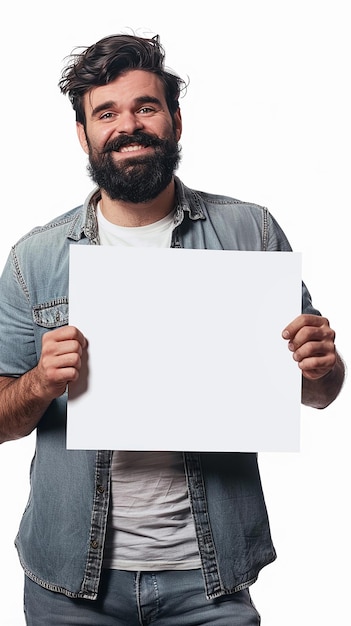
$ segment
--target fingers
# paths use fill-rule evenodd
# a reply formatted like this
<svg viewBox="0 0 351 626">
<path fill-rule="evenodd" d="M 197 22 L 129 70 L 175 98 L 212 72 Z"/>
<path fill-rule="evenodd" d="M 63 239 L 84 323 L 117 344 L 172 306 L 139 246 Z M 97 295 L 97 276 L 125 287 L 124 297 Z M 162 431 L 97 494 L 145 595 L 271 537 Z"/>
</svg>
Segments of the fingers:
<svg viewBox="0 0 351 626">
<path fill-rule="evenodd" d="M 38 366 L 42 386 L 46 393 L 52 397 L 56 397 L 64 391 L 68 383 L 78 379 L 81 366 L 81 359 L 82 353 L 87 344 L 85 337 L 78 329 L 72 326 L 64 326 L 47 333 L 43 336 L 42 345 L 42 351 Z"/>
<path fill-rule="evenodd" d="M 59 344 L 62 342 L 68 341 L 78 342 L 83 349 L 87 343 L 86 339 L 79 329 L 73 326 L 63 326 L 47 333 L 43 337 L 43 346 L 46 342 L 50 343 L 51 341 Z"/>
<path fill-rule="evenodd" d="M 300 350 L 293 353 L 293 358 L 297 363 L 303 374 L 306 378 L 317 379 L 325 375 L 333 369 L 336 363 L 336 351 L 334 345 L 329 349 L 325 349 L 325 352 L 320 352 L 316 350 L 314 344 L 304 346 L 305 350 Z"/>
<path fill-rule="evenodd" d="M 314 315 L 304 314 L 299 316 L 285 328 L 282 334 L 283 338 L 288 340 L 288 348 L 293 354 L 293 358 L 298 364 L 303 374 L 306 378 L 315 379 L 320 378 L 333 369 L 336 362 L 335 337 L 335 331 L 330 328 L 329 322 L 325 317 Z"/>
<path fill-rule="evenodd" d="M 296 347 L 304 343 L 307 336 L 311 339 L 315 339 L 317 340 L 324 337 L 335 339 L 335 332 L 330 328 L 328 319 L 318 315 L 302 314 L 296 318 L 283 330 L 282 334 L 283 338 L 292 341 Z"/>
</svg>

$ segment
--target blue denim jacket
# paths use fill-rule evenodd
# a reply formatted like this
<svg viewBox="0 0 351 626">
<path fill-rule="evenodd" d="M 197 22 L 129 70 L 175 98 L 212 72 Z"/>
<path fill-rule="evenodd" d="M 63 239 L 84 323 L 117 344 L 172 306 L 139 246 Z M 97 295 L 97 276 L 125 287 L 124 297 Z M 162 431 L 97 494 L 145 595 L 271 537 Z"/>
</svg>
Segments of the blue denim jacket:
<svg viewBox="0 0 351 626">
<path fill-rule="evenodd" d="M 111 451 L 77 451 L 65 449 L 66 399 L 65 394 L 52 402 L 37 427 L 36 448 L 30 471 L 31 483 L 29 499 L 21 521 L 16 544 L 24 571 L 32 579 L 47 588 L 74 597 L 93 599 L 97 597 L 102 562 L 110 493 Z M 247 587 L 255 581 L 261 568 L 277 558 L 271 538 L 267 513 L 261 486 L 256 453 L 184 453 L 185 470 L 201 560 L 207 597 L 212 598 Z M 83 206 L 73 209 L 42 227 L 37 227 L 21 239 L 12 249 L 0 280 L 0 375 L 18 377 L 35 366 L 40 356 L 42 335 L 49 330 L 68 323 L 68 277 L 69 245 L 99 244 L 95 208 L 100 193 L 94 189 Z M 265 208 L 226 197 L 190 190 L 176 177 L 177 200 L 172 246 L 188 248 L 287 251 L 292 249 L 279 225 Z M 312 306 L 309 292 L 302 284 L 302 308 L 304 312 L 319 313 Z M 182 389 L 176 388 L 174 401 Z"/>
</svg>

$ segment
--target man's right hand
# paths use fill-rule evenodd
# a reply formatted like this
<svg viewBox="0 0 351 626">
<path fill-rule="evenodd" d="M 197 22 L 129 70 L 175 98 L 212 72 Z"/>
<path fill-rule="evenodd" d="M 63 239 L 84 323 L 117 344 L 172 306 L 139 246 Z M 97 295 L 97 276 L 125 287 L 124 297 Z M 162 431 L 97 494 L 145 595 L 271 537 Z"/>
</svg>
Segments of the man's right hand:
<svg viewBox="0 0 351 626">
<path fill-rule="evenodd" d="M 52 401 L 62 395 L 69 383 L 75 381 L 79 377 L 82 353 L 88 344 L 83 334 L 74 326 L 63 326 L 44 334 L 42 341 L 42 352 L 37 366 L 27 372 L 18 378 L 5 376 L 0 376 L 0 443 L 26 436 L 33 430 Z"/>
<path fill-rule="evenodd" d="M 63 326 L 47 333 L 43 336 L 42 343 L 42 353 L 36 369 L 36 374 L 37 392 L 42 392 L 44 396 L 51 400 L 59 396 L 65 391 L 67 384 L 76 380 L 79 376 L 81 365 L 81 359 L 82 353 L 87 344 L 86 340 L 82 333 L 74 326 Z"/>
</svg>

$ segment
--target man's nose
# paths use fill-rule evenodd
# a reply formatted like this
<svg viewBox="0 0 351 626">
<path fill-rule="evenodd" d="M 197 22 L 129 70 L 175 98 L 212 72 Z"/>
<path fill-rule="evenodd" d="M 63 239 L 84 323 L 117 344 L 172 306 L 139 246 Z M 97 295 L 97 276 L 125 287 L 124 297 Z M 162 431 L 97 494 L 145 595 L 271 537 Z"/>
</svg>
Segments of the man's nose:
<svg viewBox="0 0 351 626">
<path fill-rule="evenodd" d="M 133 134 L 137 130 L 143 129 L 143 123 L 140 117 L 138 117 L 135 113 L 131 112 L 124 112 L 119 115 L 117 120 L 116 129 L 118 133 Z"/>
</svg>

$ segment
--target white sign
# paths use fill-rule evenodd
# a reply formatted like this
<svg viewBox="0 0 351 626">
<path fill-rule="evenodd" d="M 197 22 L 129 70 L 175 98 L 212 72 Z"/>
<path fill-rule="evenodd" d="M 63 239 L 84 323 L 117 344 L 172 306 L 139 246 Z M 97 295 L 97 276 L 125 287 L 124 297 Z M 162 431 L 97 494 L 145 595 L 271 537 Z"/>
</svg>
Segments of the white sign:
<svg viewBox="0 0 351 626">
<path fill-rule="evenodd" d="M 299 449 L 301 373 L 280 333 L 301 311 L 301 254 L 291 252 L 250 252 L 176 249 L 130 248 L 72 245 L 70 255 L 70 324 L 77 326 L 88 338 L 88 349 L 79 381 L 70 387 L 68 406 L 67 445 L 70 449 L 170 450 L 217 451 L 295 451 Z"/>
</svg>

